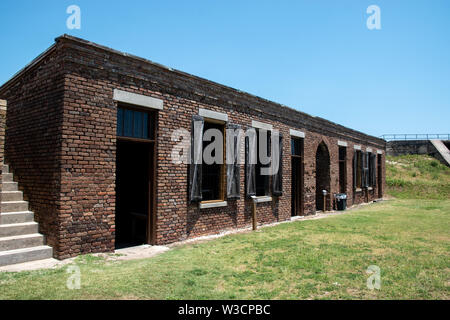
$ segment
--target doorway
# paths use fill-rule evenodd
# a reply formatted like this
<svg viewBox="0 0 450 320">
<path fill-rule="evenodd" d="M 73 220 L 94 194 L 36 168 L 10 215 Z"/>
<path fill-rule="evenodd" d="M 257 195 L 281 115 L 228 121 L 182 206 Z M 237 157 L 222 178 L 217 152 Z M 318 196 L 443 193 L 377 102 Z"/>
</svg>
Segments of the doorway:
<svg viewBox="0 0 450 320">
<path fill-rule="evenodd" d="M 303 196 L 304 192 L 303 188 L 304 184 L 304 164 L 303 160 L 304 144 L 302 138 L 296 138 L 292 137 L 291 140 L 291 205 L 291 216 L 296 216 L 303 215 L 304 210 L 303 207 Z"/>
<path fill-rule="evenodd" d="M 116 166 L 116 208 L 115 212 L 116 238 L 116 248 L 120 248 L 145 244 L 153 244 L 155 236 L 155 201 L 156 197 L 155 190 L 155 161 L 156 148 L 155 143 L 155 114 L 153 113 L 127 107 L 119 106 L 117 121 Z"/>
<path fill-rule="evenodd" d="M 329 209 L 330 207 L 329 198 L 330 200 L 330 158 L 328 149 L 325 143 L 323 142 L 319 144 L 316 154 L 316 209 L 319 210 Z M 324 201 L 323 190 L 327 190 L 327 194 L 325 202 Z M 326 207 L 324 209 L 324 203 Z"/>
<path fill-rule="evenodd" d="M 383 196 L 382 189 L 383 185 L 382 172 L 382 156 L 383 155 L 379 154 L 377 156 L 377 174 L 378 194 L 378 198 L 382 198 Z"/>
</svg>

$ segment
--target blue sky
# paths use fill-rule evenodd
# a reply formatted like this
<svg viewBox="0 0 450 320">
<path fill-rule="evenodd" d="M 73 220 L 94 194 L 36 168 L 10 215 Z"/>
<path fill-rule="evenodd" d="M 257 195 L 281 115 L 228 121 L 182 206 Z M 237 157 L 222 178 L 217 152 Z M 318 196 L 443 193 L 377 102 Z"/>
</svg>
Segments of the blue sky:
<svg viewBox="0 0 450 320">
<path fill-rule="evenodd" d="M 0 53 L 0 80 L 2 84 L 39 54 L 53 43 L 55 37 L 66 33 L 123 51 L 281 103 L 300 110 L 376 136 L 388 133 L 450 133 L 450 0 L 406 1 L 357 0 L 235 1 L 192 0 L 188 1 L 100 1 L 63 0 L 53 1 L 20 1 L 1 0 L 0 5 L 0 39 L 2 46 Z M 381 30 L 370 30 L 366 27 L 367 7 L 374 4 L 381 8 Z M 81 30 L 68 30 L 66 8 L 73 3 L 81 8 Z"/>
</svg>

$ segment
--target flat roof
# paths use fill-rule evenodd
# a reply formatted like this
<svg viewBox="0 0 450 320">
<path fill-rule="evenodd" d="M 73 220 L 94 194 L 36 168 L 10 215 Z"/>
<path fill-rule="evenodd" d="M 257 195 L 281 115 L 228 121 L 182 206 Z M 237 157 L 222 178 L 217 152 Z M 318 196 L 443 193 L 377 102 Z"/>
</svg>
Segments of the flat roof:
<svg viewBox="0 0 450 320">
<path fill-rule="evenodd" d="M 190 78 L 203 83 L 209 86 L 236 93 L 241 96 L 245 96 L 266 103 L 294 112 L 306 118 L 310 118 L 312 120 L 316 120 L 343 130 L 352 133 L 368 138 L 376 143 L 385 145 L 386 141 L 380 138 L 373 136 L 364 133 L 338 124 L 326 119 L 308 114 L 293 108 L 240 90 L 203 78 L 157 63 L 147 59 L 123 52 L 92 42 L 66 34 L 56 38 L 54 43 L 46 50 L 13 76 L 13 77 L 0 87 L 0 93 L 17 81 L 21 76 L 38 65 L 41 61 L 55 50 L 57 44 L 61 41 L 67 40 L 87 46 L 89 46 L 118 55 L 156 67 L 179 76 Z"/>
</svg>

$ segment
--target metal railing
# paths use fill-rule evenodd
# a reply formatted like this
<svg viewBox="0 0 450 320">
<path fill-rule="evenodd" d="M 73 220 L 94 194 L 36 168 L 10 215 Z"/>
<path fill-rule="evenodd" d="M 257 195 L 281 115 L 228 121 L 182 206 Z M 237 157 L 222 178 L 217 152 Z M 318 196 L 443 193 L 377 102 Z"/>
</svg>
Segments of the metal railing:
<svg viewBox="0 0 450 320">
<path fill-rule="evenodd" d="M 416 140 L 434 140 L 432 139 L 441 140 L 450 140 L 450 134 L 386 134 L 379 137 L 387 141 L 397 141 Z"/>
</svg>

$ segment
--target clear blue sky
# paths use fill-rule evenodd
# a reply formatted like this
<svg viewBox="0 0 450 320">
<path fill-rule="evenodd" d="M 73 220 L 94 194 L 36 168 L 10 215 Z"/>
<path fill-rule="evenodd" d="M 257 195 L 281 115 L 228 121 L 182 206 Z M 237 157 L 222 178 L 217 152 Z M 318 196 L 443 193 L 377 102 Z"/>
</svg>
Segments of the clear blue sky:
<svg viewBox="0 0 450 320">
<path fill-rule="evenodd" d="M 125 1 L 76 0 L 35 1 L 1 0 L 0 5 L 0 39 L 2 46 L 0 52 L 0 83 L 4 83 L 15 73 L 53 43 L 55 37 L 67 33 L 123 51 L 281 103 L 300 110 L 376 136 L 386 133 L 450 133 L 450 0 L 388 0 L 345 0 L 263 1 L 206 0 L 174 1 L 169 0 Z M 66 26 L 66 8 L 73 3 L 81 8 L 81 30 L 68 30 Z M 366 27 L 367 7 L 374 4 L 381 8 L 381 30 L 370 30 Z"/>
</svg>

